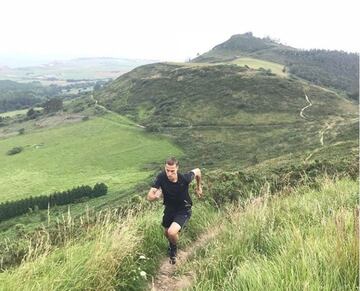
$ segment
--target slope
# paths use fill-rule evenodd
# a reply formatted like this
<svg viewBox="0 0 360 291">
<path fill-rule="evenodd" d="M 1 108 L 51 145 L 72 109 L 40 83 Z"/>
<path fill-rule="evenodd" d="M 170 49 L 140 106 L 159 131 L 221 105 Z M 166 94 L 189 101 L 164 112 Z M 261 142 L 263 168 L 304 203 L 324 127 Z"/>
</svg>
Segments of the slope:
<svg viewBox="0 0 360 291">
<path fill-rule="evenodd" d="M 174 283 L 178 280 L 186 280 L 187 287 L 191 286 L 196 290 L 242 290 L 249 286 L 256 290 L 261 290 L 270 284 L 274 289 L 290 286 L 297 289 L 308 285 L 313 290 L 325 285 L 330 289 L 340 289 L 345 286 L 347 290 L 355 290 L 358 278 L 356 223 L 357 212 L 353 210 L 357 202 L 355 181 L 344 179 L 334 182 L 327 179 L 317 180 L 316 190 L 307 185 L 295 189 L 290 193 L 286 189 L 278 195 L 271 195 L 264 189 L 263 193 L 255 192 L 246 194 L 265 195 L 255 200 L 243 198 L 238 203 L 215 209 L 209 200 L 205 202 L 195 201 L 193 217 L 188 228 L 182 235 L 180 249 L 184 251 L 181 266 L 165 274 L 169 282 Z M 45 230 L 39 235 L 37 247 L 30 248 L 33 252 L 17 268 L 0 273 L 0 285 L 6 290 L 28 290 L 42 286 L 52 290 L 86 290 L 90 289 L 111 290 L 145 290 L 153 280 L 158 275 L 167 245 L 158 223 L 161 216 L 161 208 L 143 204 L 135 207 L 126 214 L 110 210 L 104 213 L 98 213 L 92 224 L 85 216 L 78 225 L 68 218 L 58 234 L 65 239 L 65 244 L 54 247 L 49 245 L 48 234 Z M 185 285 L 169 285 L 167 290 L 177 286 Z M 79 238 L 74 231 L 82 231 Z M 222 191 L 221 195 L 227 196 L 230 194 Z M 225 185 L 226 181 L 217 181 Z M 226 182 L 232 182 L 231 178 Z"/>
<path fill-rule="evenodd" d="M 329 120 L 336 120 L 333 131 L 333 139 L 340 141 L 341 132 L 357 122 L 357 106 L 350 101 L 331 91 L 295 79 L 277 75 L 263 69 L 253 69 L 232 64 L 214 64 L 202 63 L 180 64 L 160 63 L 140 67 L 122 76 L 96 94 L 96 99 L 105 106 L 127 116 L 146 127 L 148 131 L 161 132 L 173 138 L 186 152 L 186 162 L 198 163 L 206 167 L 246 167 L 281 156 L 286 160 L 302 161 L 307 153 L 319 147 L 318 134 Z M 357 130 L 352 130 L 345 140 L 354 140 L 343 152 L 339 152 L 339 158 L 346 157 L 352 149 L 357 147 Z M 306 109 L 306 120 L 300 116 L 301 109 L 308 104 L 305 94 L 311 99 L 312 106 Z"/>
<path fill-rule="evenodd" d="M 346 91 L 349 97 L 358 100 L 359 92 L 359 55 L 356 53 L 348 53 L 341 51 L 331 51 L 318 49 L 306 50 L 302 50 L 286 46 L 268 38 L 260 38 L 256 37 L 251 33 L 234 35 L 228 40 L 223 43 L 216 46 L 208 52 L 192 60 L 194 62 L 217 62 L 232 61 L 241 57 L 250 57 L 269 61 L 282 64 L 288 72 L 313 83 Z"/>
<path fill-rule="evenodd" d="M 0 201 L 13 200 L 32 195 L 49 194 L 55 191 L 63 191 L 82 184 L 92 185 L 98 182 L 104 182 L 110 187 L 112 195 L 118 195 L 118 191 L 127 189 L 147 177 L 151 171 L 147 170 L 145 165 L 164 159 L 170 154 L 181 155 L 181 150 L 163 138 L 153 137 L 134 125 L 130 125 L 122 117 L 110 113 L 101 117 L 97 117 L 71 124 L 62 124 L 53 128 L 42 128 L 0 140 L 0 164 L 4 165 L 0 170 Z M 12 156 L 6 155 L 6 152 L 16 146 L 20 146 L 24 148 L 23 152 Z"/>
</svg>

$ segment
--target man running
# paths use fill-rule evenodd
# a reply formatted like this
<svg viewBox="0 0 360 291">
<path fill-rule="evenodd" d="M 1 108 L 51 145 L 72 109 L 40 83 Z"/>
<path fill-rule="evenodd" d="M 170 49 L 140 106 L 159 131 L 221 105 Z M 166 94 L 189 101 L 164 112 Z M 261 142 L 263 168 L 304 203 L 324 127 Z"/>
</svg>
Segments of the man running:
<svg viewBox="0 0 360 291">
<path fill-rule="evenodd" d="M 196 180 L 196 193 L 199 198 L 202 196 L 201 177 L 201 172 L 199 168 L 194 169 L 189 172 L 184 174 L 178 173 L 179 163 L 176 158 L 173 157 L 166 160 L 164 171 L 158 174 L 147 196 L 148 201 L 153 201 L 157 200 L 163 196 L 163 203 L 165 206 L 162 222 L 164 229 L 164 233 L 169 242 L 169 249 L 170 263 L 175 264 L 176 262 L 177 244 L 180 230 L 184 228 L 191 216 L 192 201 L 188 191 L 190 182 L 195 178 Z"/>
</svg>

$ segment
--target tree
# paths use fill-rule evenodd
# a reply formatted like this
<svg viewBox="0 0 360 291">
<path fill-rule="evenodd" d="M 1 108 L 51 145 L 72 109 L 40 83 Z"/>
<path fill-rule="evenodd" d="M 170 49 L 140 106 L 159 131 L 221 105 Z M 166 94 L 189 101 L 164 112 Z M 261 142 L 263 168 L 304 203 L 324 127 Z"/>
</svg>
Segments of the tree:
<svg viewBox="0 0 360 291">
<path fill-rule="evenodd" d="M 47 114 L 52 112 L 56 112 L 62 110 L 63 108 L 63 103 L 62 99 L 58 98 L 53 98 L 51 99 L 46 101 L 43 105 L 44 109 L 44 113 Z"/>
</svg>

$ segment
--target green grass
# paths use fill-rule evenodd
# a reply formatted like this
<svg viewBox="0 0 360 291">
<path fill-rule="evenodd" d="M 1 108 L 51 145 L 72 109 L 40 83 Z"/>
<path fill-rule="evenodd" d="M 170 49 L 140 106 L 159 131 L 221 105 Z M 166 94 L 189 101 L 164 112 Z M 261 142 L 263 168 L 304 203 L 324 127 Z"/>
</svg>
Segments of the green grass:
<svg viewBox="0 0 360 291">
<path fill-rule="evenodd" d="M 161 161 L 169 155 L 181 156 L 182 151 L 165 139 L 147 134 L 144 130 L 130 125 L 124 118 L 113 115 L 106 115 L 102 118 L 97 118 L 84 122 L 66 125 L 49 129 L 40 130 L 0 140 L 0 164 L 3 165 L 0 170 L 0 201 L 18 199 L 23 197 L 40 195 L 68 189 L 78 185 L 85 184 L 93 185 L 97 182 L 105 182 L 109 187 L 110 192 L 127 189 L 147 177 L 150 172 L 144 168 L 147 164 Z M 25 150 L 19 154 L 11 156 L 6 155 L 7 150 L 17 146 L 22 146 Z"/>
<path fill-rule="evenodd" d="M 142 66 L 119 78 L 103 90 L 94 93 L 95 99 L 108 108 L 128 117 L 143 125 L 172 137 L 185 150 L 187 162 L 198 164 L 205 167 L 229 169 L 236 167 L 243 169 L 264 161 L 287 155 L 295 155 L 301 158 L 295 161 L 290 158 L 287 162 L 301 162 L 313 151 L 321 146 L 319 132 L 325 128 L 327 123 L 334 123 L 333 128 L 325 133 L 324 140 L 327 144 L 345 140 L 352 140 L 357 144 L 358 136 L 353 120 L 358 114 L 357 106 L 335 93 L 301 81 L 243 67 L 248 60 L 252 65 L 282 71 L 282 65 L 248 58 L 238 60 L 240 65 L 234 64 L 184 63 L 164 63 Z M 308 105 L 304 92 L 308 95 L 313 105 L 305 110 L 306 120 L 300 116 L 301 109 Z M 349 155 L 349 148 L 345 146 L 345 152 L 338 151 L 339 158 Z M 327 150 L 323 151 L 325 158 Z"/>
<path fill-rule="evenodd" d="M 267 70 L 270 69 L 272 73 L 276 74 L 280 76 L 285 77 L 287 76 L 287 72 L 283 72 L 284 65 L 272 62 L 262 60 L 253 58 L 239 58 L 235 60 L 230 62 L 238 65 L 243 66 L 247 65 L 251 68 L 256 69 L 262 68 Z"/>
<path fill-rule="evenodd" d="M 335 182 L 324 180 L 319 190 L 311 190 L 306 187 L 299 188 L 295 193 L 278 197 L 269 198 L 263 203 L 254 205 L 250 204 L 244 210 L 234 209 L 230 211 L 227 220 L 223 222 L 223 230 L 218 237 L 205 248 L 199 251 L 193 262 L 186 267 L 185 271 L 195 270 L 196 278 L 192 290 L 349 290 L 357 290 L 359 269 L 358 252 L 358 242 L 354 222 L 356 221 L 354 209 L 358 203 L 358 186 L 355 181 L 345 180 Z"/>
<path fill-rule="evenodd" d="M 249 202 L 240 208 L 236 205 L 224 207 L 222 211 L 216 211 L 206 202 L 195 199 L 192 218 L 187 229 L 181 234 L 180 249 L 187 248 L 203 231 L 219 229 L 213 238 L 198 247 L 188 261 L 177 271 L 177 275 L 192 273 L 196 275 L 193 281 L 192 290 L 309 290 L 357 290 L 358 276 L 358 241 L 355 234 L 355 214 L 354 209 L 358 203 L 358 184 L 354 181 L 345 179 L 338 181 L 324 179 L 319 182 L 320 187 L 316 190 L 306 186 L 275 196 L 267 197 L 261 202 L 254 204 Z M 88 228 L 81 237 L 73 237 L 75 226 L 73 220 L 65 216 L 63 225 L 59 230 L 59 235 L 64 237 L 65 245 L 57 247 L 47 245 L 47 233 L 43 233 L 43 242 L 36 247 L 30 248 L 31 252 L 19 267 L 7 270 L 0 274 L 0 285 L 3 290 L 28 290 L 46 288 L 46 290 L 146 290 L 149 282 L 157 275 L 161 260 L 165 257 L 167 245 L 160 224 L 163 209 L 159 204 L 149 207 L 145 201 L 141 201 L 127 216 L 110 211 L 103 212 L 96 220 L 95 225 L 88 225 L 85 215 L 81 223 Z M 141 277 L 141 272 L 147 275 Z"/>
<path fill-rule="evenodd" d="M 71 222 L 67 224 L 60 234 L 67 237 L 66 246 L 53 249 L 47 248 L 46 238 L 41 247 L 48 251 L 36 256 L 36 249 L 32 250 L 32 255 L 17 268 L 0 273 L 0 285 L 3 290 L 75 290 L 142 290 L 146 288 L 148 282 L 156 273 L 158 267 L 167 250 L 168 243 L 163 235 L 163 231 L 160 225 L 162 214 L 162 207 L 151 207 L 145 211 L 141 211 L 141 215 L 128 214 L 125 218 L 122 214 L 115 214 L 111 211 L 105 212 L 101 219 L 97 219 L 96 225 L 88 229 L 84 236 L 78 239 L 71 238 Z M 180 249 L 188 245 L 217 218 L 218 214 L 207 205 L 196 201 L 192 218 L 186 230 L 182 235 Z M 146 278 L 141 276 L 140 272 L 146 272 Z"/>
</svg>

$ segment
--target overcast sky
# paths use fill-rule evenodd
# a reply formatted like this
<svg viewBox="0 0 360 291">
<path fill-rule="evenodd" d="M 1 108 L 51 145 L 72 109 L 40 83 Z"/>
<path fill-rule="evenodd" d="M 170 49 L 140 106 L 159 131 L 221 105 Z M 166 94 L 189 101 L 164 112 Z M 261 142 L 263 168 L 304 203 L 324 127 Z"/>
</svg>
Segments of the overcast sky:
<svg viewBox="0 0 360 291">
<path fill-rule="evenodd" d="M 40 59 L 53 58 L 93 57 L 99 56 L 176 61 L 182 61 L 209 50 L 216 45 L 229 39 L 231 35 L 250 31 L 259 37 L 269 36 L 285 44 L 298 48 L 317 48 L 342 50 L 352 52 L 359 52 L 359 17 L 358 0 L 343 0 L 339 1 L 323 0 L 270 0 L 250 0 L 246 1 L 236 0 L 203 1 L 189 0 L 173 1 L 167 0 L 7 0 L 0 0 L 0 56 L 33 56 Z"/>
</svg>

